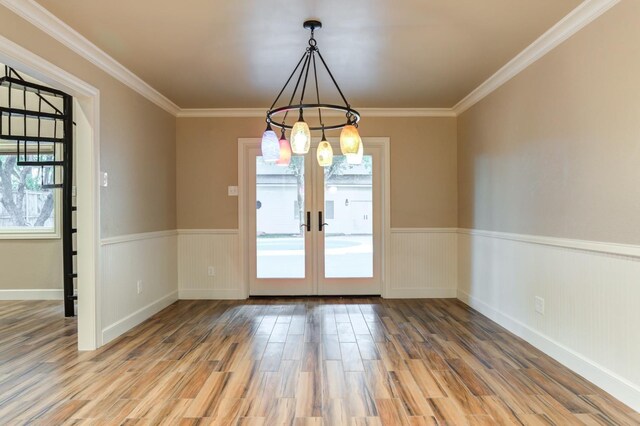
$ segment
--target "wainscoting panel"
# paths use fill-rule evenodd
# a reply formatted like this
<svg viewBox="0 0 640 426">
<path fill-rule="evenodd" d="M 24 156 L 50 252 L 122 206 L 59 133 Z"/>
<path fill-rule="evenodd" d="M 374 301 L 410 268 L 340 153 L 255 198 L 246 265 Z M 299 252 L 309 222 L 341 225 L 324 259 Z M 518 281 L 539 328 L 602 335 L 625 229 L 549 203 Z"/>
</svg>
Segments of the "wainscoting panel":
<svg viewBox="0 0 640 426">
<path fill-rule="evenodd" d="M 457 228 L 395 228 L 391 230 L 389 249 L 389 270 L 386 297 L 391 298 L 456 298 L 457 278 Z"/>
<path fill-rule="evenodd" d="M 107 343 L 166 307 L 178 299 L 177 276 L 177 236 L 175 231 L 162 231 L 111 238 L 102 240 L 101 314 L 103 331 L 102 336 L 103 344 Z M 141 281 L 141 290 L 138 294 L 138 281 Z"/>
<path fill-rule="evenodd" d="M 241 299 L 245 298 L 241 282 L 239 236 L 237 230 L 178 230 L 178 271 L 179 295 L 181 299 Z M 214 268 L 213 275 L 208 274 L 210 266 Z"/>
<path fill-rule="evenodd" d="M 534 345 L 640 412 L 640 308 L 640 258 L 627 253 L 638 253 L 638 247 L 532 236 L 522 236 L 494 232 L 461 230 L 459 236 L 459 279 L 458 298 Z M 535 297 L 544 298 L 544 315 L 535 311 Z"/>
</svg>

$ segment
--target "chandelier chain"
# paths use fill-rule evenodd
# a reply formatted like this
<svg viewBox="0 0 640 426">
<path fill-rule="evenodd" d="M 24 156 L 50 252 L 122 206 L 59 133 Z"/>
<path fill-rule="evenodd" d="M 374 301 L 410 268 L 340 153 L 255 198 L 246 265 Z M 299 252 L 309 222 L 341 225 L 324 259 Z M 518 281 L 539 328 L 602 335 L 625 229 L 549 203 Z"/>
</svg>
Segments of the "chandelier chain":
<svg viewBox="0 0 640 426">
<path fill-rule="evenodd" d="M 297 80 L 295 86 L 288 103 L 290 105 L 293 101 L 297 92 L 304 70 L 309 60 L 309 52 L 305 51 L 305 53 L 303 57 L 305 60 Z M 288 111 L 286 111 L 284 116 L 283 119 L 283 123 L 285 123 L 288 115 Z M 272 106 L 271 111 L 273 108 Z M 295 74 L 295 69 L 294 72 Z M 285 87 L 286 89 L 286 84 Z M 284 92 L 284 87 L 283 90 Z"/>
<path fill-rule="evenodd" d="M 300 102 L 300 104 L 303 104 L 304 97 L 306 89 L 309 71 L 310 65 L 311 60 L 309 59 L 308 58 L 306 66 L 307 65 L 306 69 L 304 82 L 302 88 Z M 314 55 L 313 54 L 313 50 L 310 50 L 309 54 L 309 58 Z M 302 113 L 302 108 L 300 111 L 301 115 Z"/>
<path fill-rule="evenodd" d="M 319 86 L 318 83 L 317 71 L 316 64 L 315 55 L 312 54 L 312 58 L 314 73 L 314 78 L 315 82 L 316 92 L 317 103 L 320 104 Z M 323 139 L 324 137 L 324 123 L 322 119 L 322 112 L 321 108 L 318 108 L 319 121 L 321 126 L 323 130 Z"/>
<path fill-rule="evenodd" d="M 318 55 L 322 62 L 330 77 L 337 89 L 345 104 L 349 109 L 351 107 L 350 106 L 346 98 L 334 77 L 327 65 L 320 51 L 317 51 Z"/>
<path fill-rule="evenodd" d="M 273 109 L 283 93 L 293 77 L 301 64 L 307 55 L 306 51 L 302 56 L 291 74 L 287 80 L 285 84 L 270 107 L 270 109 Z"/>
<path fill-rule="evenodd" d="M 324 130 L 332 130 L 341 129 L 349 125 L 357 125 L 361 115 L 351 107 L 320 51 L 315 38 L 315 29 L 323 27 L 319 21 L 310 20 L 304 22 L 304 27 L 310 30 L 310 37 L 304 53 L 268 111 L 266 115 L 266 122 L 282 129 L 292 129 L 293 126 L 285 124 L 290 111 L 299 111 L 298 121 L 303 121 L 303 111 L 317 109 L 320 127 L 310 127 L 310 130 Z M 320 62 L 326 71 L 345 105 L 321 103 L 319 91 L 318 67 L 322 68 L 316 59 L 316 54 L 320 58 Z M 330 123 L 325 125 L 323 117 L 323 109 L 345 112 L 346 122 L 336 124 Z M 310 69 L 313 65 L 313 76 L 316 95 L 315 103 L 309 101 L 305 102 L 306 89 L 309 82 Z M 288 104 L 280 107 L 275 107 L 291 83 L 297 72 L 298 76 Z M 299 94 L 300 100 L 298 104 L 293 104 L 294 100 Z M 281 121 L 274 118 L 277 116 L 283 117 Z"/>
</svg>

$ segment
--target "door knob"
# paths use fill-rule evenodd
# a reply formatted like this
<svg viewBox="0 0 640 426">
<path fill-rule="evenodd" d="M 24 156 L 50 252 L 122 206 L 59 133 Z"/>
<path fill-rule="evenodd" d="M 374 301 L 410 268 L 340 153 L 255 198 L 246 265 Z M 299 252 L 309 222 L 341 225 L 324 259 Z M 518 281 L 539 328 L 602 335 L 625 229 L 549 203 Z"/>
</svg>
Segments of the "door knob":
<svg viewBox="0 0 640 426">
<path fill-rule="evenodd" d="M 306 213 L 306 223 L 301 224 L 300 227 L 300 228 L 305 227 L 307 232 L 310 232 L 311 230 L 311 213 L 312 212 L 308 211 Z"/>
<path fill-rule="evenodd" d="M 324 226 L 328 226 L 330 224 L 323 222 L 323 215 L 322 211 L 320 211 L 318 212 L 319 216 L 319 231 L 323 231 Z"/>
</svg>

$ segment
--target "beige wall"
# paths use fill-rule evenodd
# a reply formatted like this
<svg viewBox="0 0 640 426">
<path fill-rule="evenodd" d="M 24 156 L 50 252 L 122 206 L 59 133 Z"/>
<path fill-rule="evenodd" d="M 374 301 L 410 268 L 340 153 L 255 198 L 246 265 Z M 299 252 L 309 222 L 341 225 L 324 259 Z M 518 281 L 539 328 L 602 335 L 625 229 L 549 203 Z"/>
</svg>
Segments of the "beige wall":
<svg viewBox="0 0 640 426">
<path fill-rule="evenodd" d="M 60 239 L 51 239 L 49 240 L 0 240 L 0 290 L 5 289 L 62 289 L 63 285 L 62 258 L 62 243 Z"/>
<path fill-rule="evenodd" d="M 640 243 L 640 229 L 637 225 L 640 209 L 640 53 L 640 2 L 628 0 L 622 2 L 458 118 L 459 227 L 549 236 L 636 244 Z"/>
<path fill-rule="evenodd" d="M 362 136 L 390 137 L 391 183 L 391 227 L 457 227 L 456 118 L 370 118 L 364 117 L 360 129 Z M 264 129 L 264 118 L 179 118 L 177 125 L 177 185 L 178 229 L 234 229 L 238 227 L 237 197 L 227 197 L 227 186 L 237 184 L 237 150 L 238 138 L 260 137 Z"/>
<path fill-rule="evenodd" d="M 144 232 L 172 229 L 176 228 L 175 183 L 175 118 L 150 102 L 5 8 L 0 5 L 0 34 L 100 89 L 101 137 L 101 169 L 109 173 L 109 187 L 101 189 L 101 238 Z"/>
</svg>

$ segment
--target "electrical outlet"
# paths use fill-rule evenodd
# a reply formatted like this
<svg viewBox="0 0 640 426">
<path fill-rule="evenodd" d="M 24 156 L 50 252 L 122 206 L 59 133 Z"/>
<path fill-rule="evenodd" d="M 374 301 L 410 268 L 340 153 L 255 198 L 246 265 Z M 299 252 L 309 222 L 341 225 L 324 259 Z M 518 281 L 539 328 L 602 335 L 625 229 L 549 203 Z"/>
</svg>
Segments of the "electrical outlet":
<svg viewBox="0 0 640 426">
<path fill-rule="evenodd" d="M 137 294 L 141 294 L 143 290 L 143 288 L 142 284 L 143 284 L 142 280 L 138 280 L 137 283 Z"/>
<path fill-rule="evenodd" d="M 106 172 L 101 172 L 100 186 L 104 187 L 108 187 L 108 173 Z"/>
<path fill-rule="evenodd" d="M 545 311 L 545 301 L 543 298 L 536 296 L 535 299 L 535 311 L 539 314 L 544 315 Z"/>
<path fill-rule="evenodd" d="M 238 196 L 238 186 L 228 186 L 228 196 Z"/>
<path fill-rule="evenodd" d="M 213 266 L 209 266 L 208 269 L 208 276 L 215 276 L 215 268 Z"/>
</svg>

